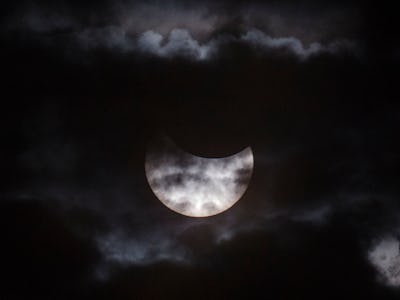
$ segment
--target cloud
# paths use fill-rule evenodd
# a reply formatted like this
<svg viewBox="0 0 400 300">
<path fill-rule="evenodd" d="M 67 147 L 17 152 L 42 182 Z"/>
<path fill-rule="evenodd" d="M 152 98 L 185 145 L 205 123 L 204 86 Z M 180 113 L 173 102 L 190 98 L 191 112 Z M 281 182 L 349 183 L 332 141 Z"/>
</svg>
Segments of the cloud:
<svg viewBox="0 0 400 300">
<path fill-rule="evenodd" d="M 343 51 L 351 51 L 355 50 L 355 45 L 350 42 L 345 40 L 332 42 L 327 45 L 323 45 L 317 42 L 312 43 L 307 47 L 298 39 L 294 37 L 279 37 L 275 38 L 267 35 L 261 31 L 256 29 L 249 30 L 238 38 L 227 35 L 222 35 L 212 39 L 207 42 L 202 44 L 193 38 L 189 31 L 185 29 L 173 29 L 170 34 L 166 37 L 159 33 L 152 31 L 147 31 L 140 35 L 138 42 L 138 47 L 141 51 L 161 57 L 173 57 L 178 56 L 191 58 L 199 61 L 209 59 L 216 55 L 222 45 L 232 43 L 242 43 L 259 49 L 268 53 L 268 51 L 277 51 L 298 57 L 301 59 L 306 59 L 314 55 L 323 54 L 330 54 L 334 55 Z"/>
<path fill-rule="evenodd" d="M 297 56 L 302 59 L 307 59 L 313 55 L 317 55 L 323 53 L 331 54 L 335 54 L 342 51 L 355 50 L 355 45 L 350 42 L 346 40 L 340 41 L 340 40 L 332 42 L 326 45 L 316 42 L 311 43 L 307 48 L 302 41 L 297 38 L 293 37 L 272 37 L 267 35 L 259 30 L 250 30 L 240 38 L 242 40 L 251 44 L 264 50 L 275 50 L 275 49 L 279 50 L 288 51 L 292 54 Z"/>
<path fill-rule="evenodd" d="M 211 60 L 216 57 L 224 57 L 223 47 L 229 48 L 231 44 L 242 44 L 248 47 L 249 51 L 253 49 L 259 50 L 262 54 L 267 55 L 292 56 L 304 60 L 314 56 L 322 54 L 337 55 L 344 52 L 352 53 L 357 56 L 359 50 L 354 42 L 347 40 L 337 40 L 325 45 L 317 42 L 312 43 L 307 47 L 300 39 L 293 37 L 272 37 L 257 29 L 252 29 L 237 37 L 231 35 L 221 34 L 204 42 L 195 39 L 187 28 L 174 28 L 167 36 L 152 30 L 145 31 L 137 36 L 139 37 L 131 36 L 123 29 L 115 26 L 110 26 L 100 29 L 95 29 L 85 30 L 76 34 L 75 39 L 80 48 L 88 51 L 101 48 L 126 53 L 138 54 L 137 53 L 164 58 L 170 58 L 179 57 L 197 61 Z"/>
<path fill-rule="evenodd" d="M 118 53 L 145 54 L 165 58 L 181 57 L 198 61 L 210 60 L 225 54 L 223 48 L 231 48 L 239 43 L 251 49 L 256 48 L 266 55 L 276 54 L 294 56 L 303 60 L 319 54 L 337 55 L 344 51 L 351 53 L 358 52 L 354 36 L 348 33 L 341 25 L 338 33 L 331 28 L 338 28 L 337 24 L 350 24 L 351 31 L 357 29 L 354 13 L 351 17 L 352 22 L 344 22 L 351 18 L 346 8 L 340 15 L 335 9 L 333 13 L 326 12 L 319 14 L 311 13 L 313 18 L 309 17 L 306 11 L 297 15 L 285 8 L 279 11 L 275 8 L 257 4 L 233 6 L 229 9 L 224 9 L 219 5 L 211 5 L 208 9 L 205 5 L 175 3 L 163 4 L 138 2 L 127 4 L 117 3 L 104 10 L 93 11 L 90 18 L 84 18 L 76 7 L 63 8 L 40 6 L 29 6 L 9 17 L 5 28 L 13 34 L 23 34 L 24 38 L 54 46 L 59 51 L 75 52 L 102 49 Z M 322 22 L 325 26 L 317 26 Z"/>
<path fill-rule="evenodd" d="M 180 264 L 185 264 L 190 262 L 190 258 L 186 248 L 167 233 L 162 230 L 157 230 L 159 231 L 147 232 L 145 236 L 138 237 L 138 236 L 131 237 L 122 232 L 113 232 L 108 235 L 101 236 L 97 238 L 97 244 L 107 263 L 116 263 L 127 266 L 128 265 L 148 265 L 163 261 L 167 261 Z"/>
<path fill-rule="evenodd" d="M 173 29 L 169 35 L 164 46 L 162 44 L 165 40 L 164 36 L 151 30 L 141 34 L 138 40 L 138 47 L 141 51 L 161 57 L 170 57 L 179 56 L 193 58 L 196 60 L 204 60 L 209 58 L 215 48 L 212 41 L 202 45 L 192 37 L 188 30 L 182 29 Z"/>
<path fill-rule="evenodd" d="M 400 244 L 399 240 L 391 236 L 387 236 L 389 237 L 382 238 L 379 242 L 375 244 L 369 252 L 368 257 L 371 263 L 376 269 L 379 273 L 380 277 L 384 284 L 394 287 L 400 287 Z"/>
<path fill-rule="evenodd" d="M 98 29 L 88 29 L 78 33 L 74 37 L 74 39 L 80 49 L 88 51 L 99 49 L 106 49 L 123 53 L 142 54 L 164 58 L 174 58 L 179 57 L 197 61 L 211 60 L 215 58 L 224 56 L 224 48 L 230 48 L 231 44 L 241 44 L 247 47 L 249 51 L 256 50 L 265 55 L 292 56 L 304 60 L 314 56 L 323 54 L 334 55 L 338 55 L 344 52 L 357 55 L 359 51 L 355 43 L 344 39 L 331 42 L 328 44 L 323 44 L 315 42 L 306 47 L 300 39 L 293 37 L 272 37 L 257 29 L 252 29 L 237 37 L 231 35 L 221 34 L 204 42 L 195 39 L 192 35 L 189 30 L 182 28 L 173 28 L 169 34 L 165 35 L 150 29 L 136 36 L 131 36 L 125 30 L 120 27 L 114 26 L 107 27 Z"/>
</svg>

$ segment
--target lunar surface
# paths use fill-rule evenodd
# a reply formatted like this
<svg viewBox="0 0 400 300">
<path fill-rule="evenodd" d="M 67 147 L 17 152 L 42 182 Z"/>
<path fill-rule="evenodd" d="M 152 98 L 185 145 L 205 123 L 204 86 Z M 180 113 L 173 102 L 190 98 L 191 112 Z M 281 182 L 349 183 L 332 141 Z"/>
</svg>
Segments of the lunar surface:
<svg viewBox="0 0 400 300">
<path fill-rule="evenodd" d="M 238 153 L 231 156 L 220 158 L 206 158 L 193 155 L 181 150 L 169 138 L 161 138 L 157 143 L 153 143 L 147 150 L 145 161 L 145 171 L 148 182 L 153 192 L 163 204 L 175 212 L 192 217 L 206 217 L 218 214 L 232 207 L 245 193 L 252 175 L 254 163 L 252 149 L 249 147 Z"/>
</svg>

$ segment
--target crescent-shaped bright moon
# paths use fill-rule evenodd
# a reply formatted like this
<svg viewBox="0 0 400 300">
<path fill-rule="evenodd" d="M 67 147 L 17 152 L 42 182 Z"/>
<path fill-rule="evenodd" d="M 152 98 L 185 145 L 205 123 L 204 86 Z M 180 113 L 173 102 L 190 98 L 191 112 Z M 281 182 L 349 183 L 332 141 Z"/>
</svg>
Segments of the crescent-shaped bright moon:
<svg viewBox="0 0 400 300">
<path fill-rule="evenodd" d="M 193 155 L 186 152 L 177 147 L 170 139 L 164 139 L 163 143 L 149 148 L 146 154 L 145 165 L 145 171 L 148 182 L 152 190 L 157 197 L 165 206 L 178 213 L 186 216 L 195 217 L 206 217 L 218 214 L 227 210 L 235 204 L 243 195 L 247 189 L 249 183 L 253 172 L 254 160 L 251 147 L 248 147 L 242 151 L 231 156 L 220 158 L 206 158 Z"/>
</svg>

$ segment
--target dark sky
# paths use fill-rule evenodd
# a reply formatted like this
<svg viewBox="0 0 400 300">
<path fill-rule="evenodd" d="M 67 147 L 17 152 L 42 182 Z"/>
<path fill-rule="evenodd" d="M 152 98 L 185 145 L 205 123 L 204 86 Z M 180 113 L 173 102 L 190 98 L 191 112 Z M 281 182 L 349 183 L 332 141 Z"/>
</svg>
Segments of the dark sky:
<svg viewBox="0 0 400 300">
<path fill-rule="evenodd" d="M 398 88 L 400 49 L 394 9 L 384 1 L 206 1 L 27 1 L 4 2 L 0 15 L 2 93 L 0 115 L 1 131 L 0 165 L 2 170 L 0 185 L 1 270 L 3 279 L 0 298 L 9 299 L 387 299 L 398 299 L 400 295 L 400 196 L 398 170 L 400 161 Z M 171 211 L 154 196 L 146 180 L 144 166 L 146 147 L 161 131 L 183 149 L 198 156 L 223 158 L 251 145 L 254 155 L 254 174 L 245 196 L 227 212 L 208 218 L 189 218 Z"/>
</svg>

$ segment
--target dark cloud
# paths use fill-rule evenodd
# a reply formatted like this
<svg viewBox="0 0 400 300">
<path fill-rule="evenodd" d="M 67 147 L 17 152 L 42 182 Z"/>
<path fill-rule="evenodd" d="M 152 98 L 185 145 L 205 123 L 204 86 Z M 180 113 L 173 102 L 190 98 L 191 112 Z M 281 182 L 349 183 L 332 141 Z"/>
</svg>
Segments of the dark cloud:
<svg viewBox="0 0 400 300">
<path fill-rule="evenodd" d="M 115 294 L 122 299 L 145 295 L 157 298 L 185 297 L 218 299 L 222 297 L 237 298 L 260 296 L 260 291 L 269 297 L 289 299 L 293 298 L 304 299 L 318 297 L 322 295 L 328 299 L 336 299 L 345 293 L 356 299 L 373 298 L 395 299 L 398 295 L 377 285 L 374 279 L 374 270 L 365 262 L 365 258 L 360 253 L 360 246 L 347 226 L 341 224 L 339 215 L 337 220 L 323 230 L 297 223 L 281 224 L 285 235 L 272 231 L 256 231 L 249 234 L 243 234 L 230 241 L 221 243 L 218 247 L 203 249 L 212 237 L 207 228 L 198 228 L 190 234 L 188 243 L 193 247 L 193 251 L 202 253 L 203 263 L 190 267 L 164 263 L 156 264 L 148 268 L 138 267 L 128 268 L 109 280 L 102 293 L 105 298 Z M 153 285 L 160 287 L 154 290 Z M 336 274 L 342 274 L 339 279 Z M 152 285 L 147 284 L 151 281 Z"/>
</svg>

